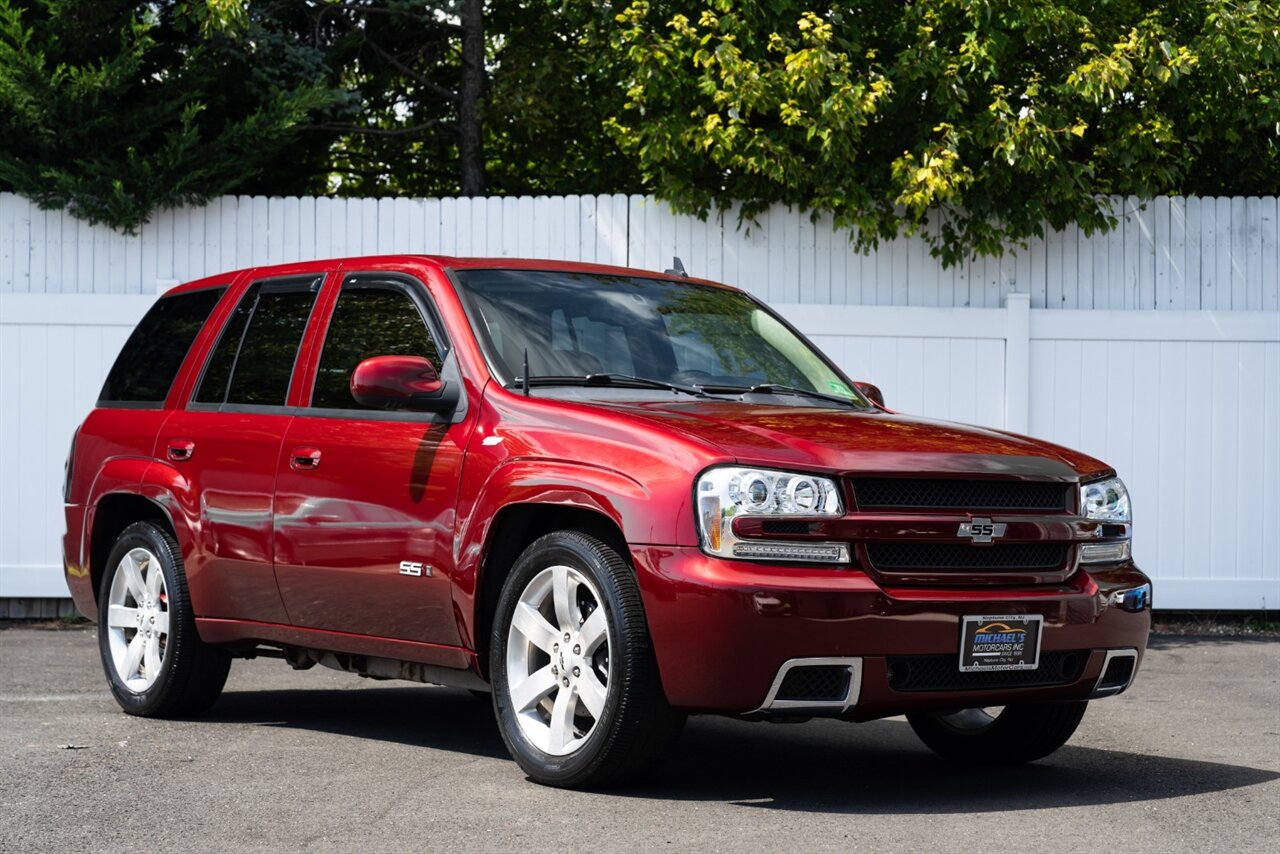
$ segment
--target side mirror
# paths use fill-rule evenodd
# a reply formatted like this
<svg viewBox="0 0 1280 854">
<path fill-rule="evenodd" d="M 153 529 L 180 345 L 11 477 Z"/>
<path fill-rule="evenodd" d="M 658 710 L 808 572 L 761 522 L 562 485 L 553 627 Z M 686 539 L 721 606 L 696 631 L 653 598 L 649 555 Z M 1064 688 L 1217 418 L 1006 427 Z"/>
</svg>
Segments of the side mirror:
<svg viewBox="0 0 1280 854">
<path fill-rule="evenodd" d="M 875 385 L 868 382 L 855 381 L 854 384 L 858 391 L 882 409 L 887 409 L 883 395 L 880 389 Z"/>
<path fill-rule="evenodd" d="M 457 388 L 441 380 L 435 367 L 425 358 L 417 356 L 378 356 L 362 360 L 353 373 L 350 382 L 351 395 L 363 406 L 378 409 L 435 412 L 449 412 L 456 407 L 458 400 Z"/>
</svg>

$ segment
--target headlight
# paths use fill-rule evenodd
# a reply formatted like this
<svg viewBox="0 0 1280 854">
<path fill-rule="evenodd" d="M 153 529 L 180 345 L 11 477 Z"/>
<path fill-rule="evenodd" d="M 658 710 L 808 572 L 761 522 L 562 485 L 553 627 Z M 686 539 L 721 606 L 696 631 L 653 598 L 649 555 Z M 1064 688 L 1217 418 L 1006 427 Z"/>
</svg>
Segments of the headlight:
<svg viewBox="0 0 1280 854">
<path fill-rule="evenodd" d="M 1131 511 L 1129 495 L 1122 481 L 1115 477 L 1081 485 L 1081 505 L 1083 515 L 1089 519 L 1107 522 L 1124 523 L 1131 523 Z"/>
<path fill-rule="evenodd" d="M 782 517 L 838 517 L 843 513 L 837 484 L 829 478 L 808 474 L 732 466 L 709 469 L 698 480 L 696 487 L 697 513 L 703 551 L 718 557 L 758 560 L 846 563 L 850 560 L 848 543 L 748 540 L 739 539 L 732 530 L 733 519 L 741 516 Z"/>
</svg>

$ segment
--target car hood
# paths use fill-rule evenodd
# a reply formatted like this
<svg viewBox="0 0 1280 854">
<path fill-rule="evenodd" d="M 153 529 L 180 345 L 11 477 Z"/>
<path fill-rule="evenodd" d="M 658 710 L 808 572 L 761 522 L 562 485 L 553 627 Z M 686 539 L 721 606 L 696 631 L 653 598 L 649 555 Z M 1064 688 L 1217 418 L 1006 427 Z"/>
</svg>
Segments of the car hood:
<svg viewBox="0 0 1280 854">
<path fill-rule="evenodd" d="M 713 445 L 742 463 L 849 473 L 948 473 L 1075 480 L 1110 470 L 1103 462 L 1050 443 L 997 430 L 877 411 L 873 412 L 744 402 L 691 400 L 687 401 L 608 401 L 598 405 L 673 429 Z"/>
</svg>

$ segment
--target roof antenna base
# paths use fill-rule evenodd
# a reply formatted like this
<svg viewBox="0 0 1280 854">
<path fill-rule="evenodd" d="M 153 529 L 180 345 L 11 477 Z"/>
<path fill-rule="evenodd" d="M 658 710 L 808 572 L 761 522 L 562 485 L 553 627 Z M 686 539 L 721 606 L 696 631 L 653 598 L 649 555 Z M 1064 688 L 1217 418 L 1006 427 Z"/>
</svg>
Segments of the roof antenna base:
<svg viewBox="0 0 1280 854">
<path fill-rule="evenodd" d="M 689 277 L 681 260 L 677 255 L 673 259 L 673 267 L 664 271 L 664 274 L 679 276 L 687 278 Z"/>
</svg>

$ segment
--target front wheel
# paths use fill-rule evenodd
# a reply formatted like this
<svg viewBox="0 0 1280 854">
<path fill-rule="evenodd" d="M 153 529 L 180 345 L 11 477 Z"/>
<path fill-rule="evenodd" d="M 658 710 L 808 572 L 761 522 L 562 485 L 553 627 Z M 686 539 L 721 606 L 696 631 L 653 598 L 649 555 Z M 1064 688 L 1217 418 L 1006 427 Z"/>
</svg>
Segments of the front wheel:
<svg viewBox="0 0 1280 854">
<path fill-rule="evenodd" d="M 949 713 L 907 714 L 908 722 L 917 735 L 931 750 L 947 759 L 974 764 L 1015 764 L 1034 761 L 1049 755 L 1066 743 L 1078 726 L 1088 705 L 1085 701 L 1009 705 L 1001 708 L 972 708 Z"/>
<path fill-rule="evenodd" d="M 138 522 L 127 527 L 119 536 L 110 554 L 99 595 L 99 643 L 103 666 L 112 692 L 124 712 L 145 717 L 172 717 L 199 714 L 218 698 L 228 674 L 231 658 L 226 651 L 204 644 L 197 633 L 178 544 L 166 530 L 150 522 Z"/>
<path fill-rule="evenodd" d="M 608 544 L 580 532 L 558 532 L 541 537 L 522 554 L 506 580 L 497 608 L 490 648 L 490 674 L 499 726 L 507 747 L 521 768 L 536 782 L 562 787 L 596 787 L 629 781 L 650 768 L 679 733 L 685 717 L 670 708 L 663 694 L 635 578 L 628 563 Z"/>
</svg>

